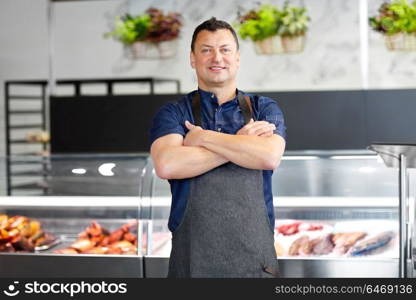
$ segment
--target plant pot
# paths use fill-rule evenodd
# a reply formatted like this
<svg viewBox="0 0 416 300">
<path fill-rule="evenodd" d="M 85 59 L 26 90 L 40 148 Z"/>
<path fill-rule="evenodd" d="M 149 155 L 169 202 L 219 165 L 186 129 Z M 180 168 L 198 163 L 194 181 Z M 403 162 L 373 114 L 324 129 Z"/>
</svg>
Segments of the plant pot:
<svg viewBox="0 0 416 300">
<path fill-rule="evenodd" d="M 285 53 L 298 53 L 303 51 L 304 49 L 305 38 L 304 34 L 299 36 L 293 36 L 295 37 L 287 36 L 282 36 L 281 40 L 283 49 Z"/>
<path fill-rule="evenodd" d="M 416 51 L 416 34 L 398 33 L 397 34 L 391 35 L 385 35 L 385 44 L 388 50 L 393 51 Z"/>
<path fill-rule="evenodd" d="M 129 46 L 130 54 L 131 58 L 136 59 L 140 58 L 144 58 L 147 56 L 148 52 L 148 43 L 146 42 L 138 41 Z"/>
<path fill-rule="evenodd" d="M 261 41 L 254 42 L 256 53 L 260 55 L 288 54 L 298 53 L 304 51 L 305 35 L 292 37 L 288 36 L 274 36 Z"/>
<path fill-rule="evenodd" d="M 176 55 L 178 43 L 177 40 L 173 40 L 169 41 L 154 42 L 142 41 L 138 41 L 129 46 L 130 58 L 135 59 L 157 59 L 161 58 L 163 59 L 170 58 Z"/>
<path fill-rule="evenodd" d="M 160 58 L 170 58 L 176 56 L 178 45 L 178 40 L 176 39 L 174 40 L 168 41 L 164 41 L 157 43 L 157 46 Z"/>
<path fill-rule="evenodd" d="M 261 55 L 272 55 L 282 53 L 283 51 L 281 44 L 281 41 L 279 36 L 273 36 L 263 40 L 254 42 L 254 46 L 256 54 Z"/>
</svg>

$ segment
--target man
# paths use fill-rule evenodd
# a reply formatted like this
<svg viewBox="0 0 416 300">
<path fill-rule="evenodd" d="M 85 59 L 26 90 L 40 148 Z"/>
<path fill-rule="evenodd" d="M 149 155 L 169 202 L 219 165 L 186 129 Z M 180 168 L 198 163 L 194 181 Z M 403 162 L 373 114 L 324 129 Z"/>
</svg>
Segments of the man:
<svg viewBox="0 0 416 300">
<path fill-rule="evenodd" d="M 276 277 L 278 272 L 274 244 L 274 217 L 271 178 L 273 172 L 278 166 L 285 147 L 285 129 L 282 112 L 274 100 L 264 97 L 245 94 L 236 88 L 236 77 L 240 62 L 239 44 L 235 31 L 228 23 L 211 18 L 198 26 L 194 32 L 191 45 L 190 60 L 198 79 L 198 90 L 192 92 L 176 103 L 171 103 L 162 107 L 155 117 L 151 133 L 151 155 L 159 178 L 168 179 L 171 186 L 172 198 L 171 212 L 168 225 L 172 233 L 172 249 L 169 266 L 169 277 Z"/>
</svg>

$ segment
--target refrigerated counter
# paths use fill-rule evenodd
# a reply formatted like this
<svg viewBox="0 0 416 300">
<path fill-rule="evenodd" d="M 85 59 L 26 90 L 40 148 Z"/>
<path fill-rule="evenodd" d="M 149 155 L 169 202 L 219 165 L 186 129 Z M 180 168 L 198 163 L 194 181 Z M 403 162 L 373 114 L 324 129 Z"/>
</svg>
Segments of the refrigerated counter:
<svg viewBox="0 0 416 300">
<path fill-rule="evenodd" d="M 399 247 L 398 238 L 399 234 L 398 211 L 398 170 L 386 168 L 379 156 L 369 151 L 301 151 L 286 152 L 281 164 L 272 177 L 276 221 L 275 236 L 275 247 L 282 277 L 399 277 Z M 159 179 L 153 170 L 151 195 L 149 195 L 150 219 L 147 231 L 150 238 L 144 257 L 145 277 L 166 277 L 169 257 L 171 246 L 171 235 L 167 227 L 167 222 L 170 209 L 170 189 L 167 181 Z"/>
<path fill-rule="evenodd" d="M 2 158 L 11 166 L 8 180 L 13 193 L 11 197 L 0 197 L 0 270 L 7 270 L 0 277 L 14 278 L 29 277 L 109 277 L 132 278 L 143 277 L 143 249 L 146 243 L 146 238 L 143 234 L 144 225 L 147 221 L 141 206 L 141 198 L 146 185 L 144 180 L 148 163 L 148 154 L 80 154 L 78 155 L 51 155 L 45 156 L 27 155 Z"/>
<path fill-rule="evenodd" d="M 12 241 L 3 230 L 0 242 L 0 269 L 9 271 L 2 276 L 14 277 L 166 277 L 171 246 L 171 235 L 167 227 L 171 201 L 169 182 L 157 178 L 149 154 L 121 154 L 107 155 L 91 154 L 87 155 L 55 155 L 44 157 L 23 156 L 4 158 L 11 162 L 10 185 L 17 195 L 0 198 L 0 226 L 8 232 L 19 232 L 36 245 L 39 235 L 47 241 L 31 247 L 18 239 Z M 398 190 L 397 169 L 386 168 L 380 158 L 371 151 L 310 151 L 306 152 L 286 152 L 281 164 L 273 176 L 273 190 L 276 221 L 275 236 L 275 247 L 282 277 L 397 277 L 399 272 L 398 225 Z M 410 183 L 410 202 L 414 201 L 415 185 Z M 379 246 L 373 251 L 368 251 L 369 246 Z M 408 276 L 413 277 L 413 268 Z M 414 182 L 414 173 L 410 181 Z"/>
</svg>

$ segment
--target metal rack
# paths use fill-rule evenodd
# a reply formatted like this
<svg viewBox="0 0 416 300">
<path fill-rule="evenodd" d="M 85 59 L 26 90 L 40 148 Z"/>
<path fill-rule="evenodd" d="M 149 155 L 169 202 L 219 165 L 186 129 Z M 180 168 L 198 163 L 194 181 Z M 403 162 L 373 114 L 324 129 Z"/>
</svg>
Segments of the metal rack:
<svg viewBox="0 0 416 300">
<path fill-rule="evenodd" d="M 48 195 L 50 190 L 48 184 L 48 177 L 50 174 L 50 141 L 42 141 L 32 142 L 22 138 L 13 138 L 13 133 L 24 130 L 40 130 L 44 132 L 48 131 L 49 109 L 50 98 L 48 94 L 48 80 L 22 80 L 18 81 L 5 81 L 5 102 L 6 158 L 7 195 L 12 195 L 13 191 L 22 190 L 32 190 L 41 191 L 41 195 Z M 110 96 L 114 95 L 114 85 L 120 83 L 145 83 L 149 85 L 149 95 L 155 94 L 155 85 L 162 83 L 171 83 L 175 84 L 176 92 L 180 94 L 180 80 L 173 79 L 145 77 L 143 78 L 118 78 L 78 79 L 60 80 L 56 81 L 56 86 L 69 86 L 73 88 L 73 96 L 74 98 L 82 95 L 82 86 L 89 84 L 104 84 L 106 88 L 104 96 Z M 19 101 L 27 101 L 40 102 L 40 109 L 13 109 L 11 104 Z M 14 152 L 13 145 L 21 145 L 28 144 L 36 144 L 41 145 L 40 151 L 30 152 Z M 41 93 L 36 95 L 32 94 L 14 94 L 11 89 L 16 86 L 22 88 L 35 87 L 40 88 Z M 40 122 L 28 123 L 30 122 L 18 123 L 13 120 L 13 116 L 40 116 Z M 14 183 L 13 179 L 26 177 L 27 178 L 31 178 L 31 182 Z M 16 171 L 11 167 L 17 165 L 28 167 L 23 171 Z M 34 181 L 35 176 L 39 179 Z"/>
<path fill-rule="evenodd" d="M 13 133 L 25 130 L 40 130 L 47 131 L 46 120 L 46 81 L 5 81 L 5 94 L 6 148 L 6 163 L 7 195 L 12 195 L 12 191 L 16 189 L 33 190 L 41 190 L 43 194 L 47 194 L 48 187 L 45 183 L 48 172 L 48 162 L 47 157 L 42 154 L 48 153 L 48 143 L 40 142 L 31 142 L 25 139 L 19 138 L 13 138 Z M 13 148 L 14 144 L 36 144 L 41 145 L 41 152 L 15 152 Z M 12 93 L 12 88 L 17 86 L 24 87 L 36 87 L 40 88 L 40 95 L 16 94 Z M 40 103 L 39 109 L 15 109 L 11 108 L 12 104 L 19 101 L 29 101 L 35 103 Z M 14 116 L 40 116 L 40 122 L 30 122 L 18 123 L 12 120 Z M 33 182 L 25 183 L 13 184 L 12 177 L 36 177 L 42 176 L 42 180 Z M 30 171 L 12 171 L 12 165 L 30 165 Z M 34 160 L 18 159 L 23 155 L 41 155 L 40 159 Z M 36 169 L 31 168 L 32 165 L 38 165 Z"/>
</svg>

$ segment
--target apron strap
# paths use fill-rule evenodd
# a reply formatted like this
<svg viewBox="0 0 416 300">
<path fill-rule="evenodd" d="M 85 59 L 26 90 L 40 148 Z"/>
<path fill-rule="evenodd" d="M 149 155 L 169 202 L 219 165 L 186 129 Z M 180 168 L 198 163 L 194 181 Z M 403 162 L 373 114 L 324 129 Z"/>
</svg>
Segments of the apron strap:
<svg viewBox="0 0 416 300">
<path fill-rule="evenodd" d="M 197 91 L 194 95 L 192 99 L 192 112 L 194 120 L 194 125 L 202 127 L 201 110 L 201 100 L 199 91 Z"/>
<path fill-rule="evenodd" d="M 242 112 L 244 119 L 246 125 L 249 122 L 252 117 L 253 113 L 250 98 L 249 96 L 244 96 L 242 92 L 238 91 L 238 98 L 239 106 Z M 201 108 L 201 100 L 200 93 L 197 91 L 194 95 L 192 99 L 192 112 L 194 120 L 194 125 L 202 127 Z"/>
<path fill-rule="evenodd" d="M 253 114 L 251 105 L 250 98 L 249 96 L 244 96 L 239 90 L 238 95 L 238 99 L 240 108 L 242 111 L 243 116 L 246 124 L 249 122 Z"/>
</svg>

